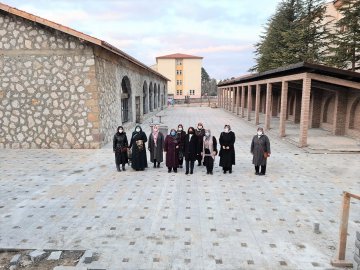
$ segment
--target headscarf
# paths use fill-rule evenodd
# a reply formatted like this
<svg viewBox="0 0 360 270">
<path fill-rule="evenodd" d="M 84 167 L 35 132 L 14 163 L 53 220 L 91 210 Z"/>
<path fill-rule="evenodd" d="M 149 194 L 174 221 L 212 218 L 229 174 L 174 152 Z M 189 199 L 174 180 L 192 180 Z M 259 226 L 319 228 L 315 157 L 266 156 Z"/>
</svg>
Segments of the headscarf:
<svg viewBox="0 0 360 270">
<path fill-rule="evenodd" d="M 133 135 L 138 134 L 142 132 L 142 129 L 140 125 L 136 125 L 134 130 Z M 135 130 L 138 128 L 140 128 L 140 131 L 138 132 Z"/>
<path fill-rule="evenodd" d="M 195 133 L 195 129 L 193 127 L 189 127 L 188 130 L 188 132 L 186 133 L 190 134 L 189 131 L 192 130 L 194 135 Z"/>
<path fill-rule="evenodd" d="M 171 135 L 169 136 L 175 137 L 176 135 L 176 130 L 175 129 L 171 129 L 169 134 Z M 175 134 L 174 135 L 170 134 L 174 131 Z"/>
<path fill-rule="evenodd" d="M 157 140 L 159 132 L 159 125 L 154 125 L 152 129 L 152 133 L 155 146 L 157 146 Z"/>
<path fill-rule="evenodd" d="M 180 125 L 179 123 L 177 132 L 180 132 L 184 131 L 183 125 L 181 123 Z M 179 131 L 179 127 L 182 127 L 182 129 L 183 130 Z"/>
<path fill-rule="evenodd" d="M 124 134 L 125 132 L 123 128 L 123 126 L 118 126 L 117 131 L 116 131 L 118 134 Z M 119 130 L 119 129 L 123 129 L 123 133 L 120 133 Z"/>
<path fill-rule="evenodd" d="M 208 132 L 209 132 L 209 136 L 207 138 L 206 134 L 203 139 L 204 144 L 204 148 L 212 149 L 213 140 L 212 139 L 211 132 L 208 128 L 207 130 L 206 128 L 205 133 Z"/>
</svg>

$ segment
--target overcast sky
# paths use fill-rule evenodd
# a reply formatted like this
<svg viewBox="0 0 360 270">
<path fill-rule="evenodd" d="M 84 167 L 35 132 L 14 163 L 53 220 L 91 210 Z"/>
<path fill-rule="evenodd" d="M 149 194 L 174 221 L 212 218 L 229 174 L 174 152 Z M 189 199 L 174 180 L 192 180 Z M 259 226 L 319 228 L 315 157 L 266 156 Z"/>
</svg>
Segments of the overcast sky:
<svg viewBox="0 0 360 270">
<path fill-rule="evenodd" d="M 108 42 L 148 65 L 154 64 L 156 56 L 174 53 L 183 53 L 204 57 L 203 66 L 212 78 L 223 79 L 241 75 L 254 65 L 254 44 L 257 42 L 267 20 L 274 12 L 280 0 L 148 0 L 18 0 L 4 0 L 3 3 L 65 25 Z"/>
</svg>

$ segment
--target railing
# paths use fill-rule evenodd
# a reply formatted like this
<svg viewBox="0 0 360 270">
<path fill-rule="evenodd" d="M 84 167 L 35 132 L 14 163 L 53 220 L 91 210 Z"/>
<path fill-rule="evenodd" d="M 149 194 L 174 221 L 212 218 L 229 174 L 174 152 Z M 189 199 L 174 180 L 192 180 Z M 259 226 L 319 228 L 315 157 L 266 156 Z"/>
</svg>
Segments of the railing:
<svg viewBox="0 0 360 270">
<path fill-rule="evenodd" d="M 353 198 L 360 200 L 360 196 L 358 195 L 352 194 L 348 192 L 343 192 L 343 200 L 342 205 L 341 220 L 339 232 L 339 236 L 338 253 L 336 257 L 336 258 L 331 261 L 332 266 L 337 267 L 351 267 L 353 266 L 352 262 L 347 261 L 345 260 L 346 246 L 347 238 L 348 224 L 350 205 L 350 199 Z"/>
</svg>

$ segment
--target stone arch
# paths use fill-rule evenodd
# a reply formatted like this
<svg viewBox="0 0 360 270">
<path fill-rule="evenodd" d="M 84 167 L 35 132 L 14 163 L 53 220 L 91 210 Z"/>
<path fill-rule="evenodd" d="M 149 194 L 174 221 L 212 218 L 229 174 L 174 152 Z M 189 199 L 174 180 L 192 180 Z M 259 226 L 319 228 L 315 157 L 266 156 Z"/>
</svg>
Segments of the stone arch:
<svg viewBox="0 0 360 270">
<path fill-rule="evenodd" d="M 360 97 L 358 97 L 352 104 L 350 111 L 349 128 L 352 129 L 360 130 Z"/>
<path fill-rule="evenodd" d="M 154 95 L 153 90 L 153 86 L 152 82 L 150 82 L 149 89 L 149 108 L 150 112 L 152 112 L 154 108 L 153 107 L 153 100 L 154 98 L 153 93 Z"/>
<path fill-rule="evenodd" d="M 165 106 L 166 104 L 166 98 L 165 89 L 165 85 L 163 85 L 162 100 L 162 105 Z"/>
<path fill-rule="evenodd" d="M 334 109 L 335 95 L 332 95 L 326 98 L 323 109 L 323 119 L 322 119 L 324 123 L 328 123 L 331 124 L 333 123 Z"/>
<path fill-rule="evenodd" d="M 148 88 L 147 83 L 148 82 L 144 81 L 143 86 L 143 114 L 147 114 L 148 112 L 148 107 L 149 103 L 148 98 L 149 100 Z"/>
<path fill-rule="evenodd" d="M 161 99 L 160 88 L 160 84 L 158 84 L 158 90 L 157 88 L 158 96 L 157 94 L 158 100 L 157 101 L 158 107 L 161 107 Z"/>
<path fill-rule="evenodd" d="M 132 120 L 132 95 L 130 79 L 126 76 L 125 75 L 122 79 L 121 86 L 122 91 L 121 94 L 121 107 L 122 123 L 124 123 L 128 122 Z"/>
<path fill-rule="evenodd" d="M 153 105 L 154 109 L 157 109 L 157 85 L 158 84 L 154 83 L 154 97 L 153 102 L 154 104 Z"/>
</svg>

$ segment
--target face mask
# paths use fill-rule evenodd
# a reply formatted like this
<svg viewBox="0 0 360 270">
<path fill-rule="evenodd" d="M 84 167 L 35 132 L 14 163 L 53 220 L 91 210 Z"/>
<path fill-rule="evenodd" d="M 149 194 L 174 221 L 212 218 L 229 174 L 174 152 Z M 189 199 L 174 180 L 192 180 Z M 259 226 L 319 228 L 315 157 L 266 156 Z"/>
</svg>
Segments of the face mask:
<svg viewBox="0 0 360 270">
<path fill-rule="evenodd" d="M 192 131 L 187 132 L 190 134 L 191 134 L 195 133 Z"/>
<path fill-rule="evenodd" d="M 205 135 L 207 137 L 211 136 L 210 135 L 210 133 L 206 132 Z"/>
<path fill-rule="evenodd" d="M 136 132 L 140 132 L 140 128 L 136 128 Z"/>
<path fill-rule="evenodd" d="M 123 133 L 123 130 L 121 129 L 118 130 L 119 133 Z"/>
<path fill-rule="evenodd" d="M 228 127 L 227 129 L 226 127 L 224 130 L 225 133 L 228 133 L 229 131 Z"/>
<path fill-rule="evenodd" d="M 176 134 L 175 130 L 174 132 L 173 130 L 170 134 L 173 136 L 177 135 Z"/>
<path fill-rule="evenodd" d="M 179 127 L 178 130 L 181 131 L 184 129 L 181 127 Z"/>
<path fill-rule="evenodd" d="M 198 126 L 198 128 L 199 130 L 203 128 L 202 126 Z"/>
<path fill-rule="evenodd" d="M 264 133 L 260 131 L 259 131 L 257 132 L 258 136 L 260 136 Z"/>
</svg>

